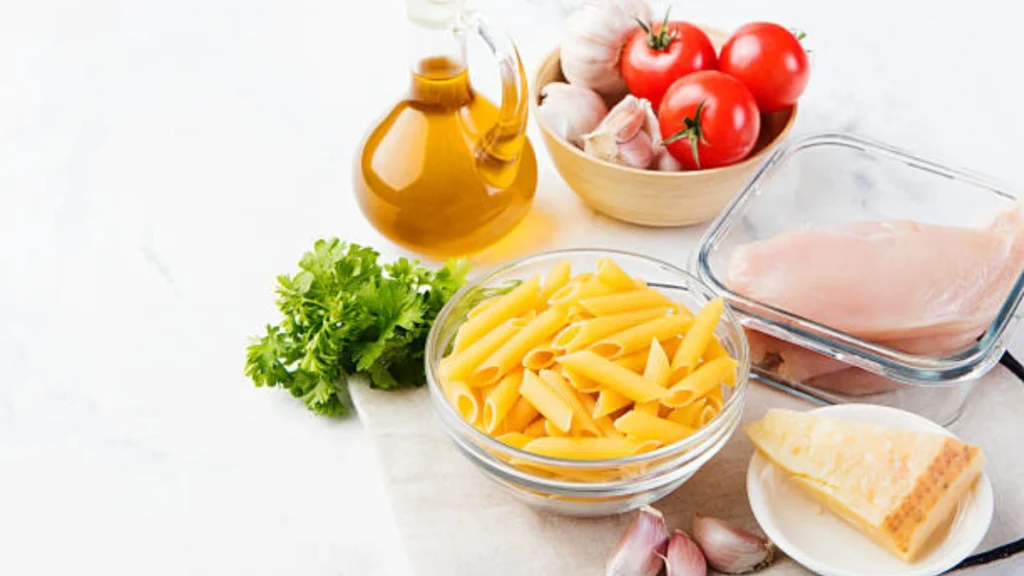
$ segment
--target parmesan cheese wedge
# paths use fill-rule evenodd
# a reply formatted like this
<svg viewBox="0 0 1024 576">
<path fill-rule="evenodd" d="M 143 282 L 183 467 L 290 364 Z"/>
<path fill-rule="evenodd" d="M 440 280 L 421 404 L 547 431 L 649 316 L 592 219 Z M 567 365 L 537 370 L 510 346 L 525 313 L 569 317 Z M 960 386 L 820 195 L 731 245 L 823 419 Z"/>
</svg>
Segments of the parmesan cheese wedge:
<svg viewBox="0 0 1024 576">
<path fill-rule="evenodd" d="M 762 420 L 745 425 L 743 430 L 763 455 L 786 473 L 792 481 L 822 504 L 905 562 L 914 561 L 929 538 L 955 511 L 962 495 L 970 489 L 984 466 L 984 456 L 979 448 L 945 435 L 907 430 L 786 410 L 770 410 Z"/>
</svg>

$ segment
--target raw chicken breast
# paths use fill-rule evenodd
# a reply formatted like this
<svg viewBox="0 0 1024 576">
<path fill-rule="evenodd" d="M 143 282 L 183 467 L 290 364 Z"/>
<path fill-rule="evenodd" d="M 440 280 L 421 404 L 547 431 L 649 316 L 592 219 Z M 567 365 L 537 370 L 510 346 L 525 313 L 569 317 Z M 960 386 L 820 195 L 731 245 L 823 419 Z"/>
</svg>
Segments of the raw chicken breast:
<svg viewBox="0 0 1024 576">
<path fill-rule="evenodd" d="M 1024 266 L 1024 206 L 1018 205 L 1002 214 L 986 229 L 979 230 L 902 221 L 850 223 L 830 229 L 794 230 L 737 248 L 729 266 L 729 286 L 740 294 L 837 329 L 875 341 L 913 341 L 925 338 L 978 336 L 989 326 Z M 911 346 L 918 353 L 921 346 Z"/>
</svg>

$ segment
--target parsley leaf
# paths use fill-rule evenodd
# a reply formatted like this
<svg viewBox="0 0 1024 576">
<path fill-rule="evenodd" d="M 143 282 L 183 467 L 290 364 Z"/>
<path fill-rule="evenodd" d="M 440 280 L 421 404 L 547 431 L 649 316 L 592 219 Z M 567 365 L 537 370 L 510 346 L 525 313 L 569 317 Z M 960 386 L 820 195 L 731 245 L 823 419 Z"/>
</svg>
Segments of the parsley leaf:
<svg viewBox="0 0 1024 576">
<path fill-rule="evenodd" d="M 435 272 L 425 268 L 416 261 L 402 258 L 383 266 L 378 263 L 379 253 L 370 248 L 334 239 L 316 241 L 313 249 L 302 256 L 297 273 L 292 276 L 282 275 L 277 278 L 277 306 L 283 316 L 277 325 L 267 325 L 263 335 L 254 339 L 247 349 L 245 372 L 257 387 L 283 387 L 302 400 L 312 412 L 329 416 L 345 414 L 348 375 L 365 374 L 373 387 L 387 390 L 410 386 L 420 386 L 425 382 L 424 351 L 430 326 L 441 308 L 464 283 L 469 267 L 467 260 L 451 261 Z"/>
</svg>

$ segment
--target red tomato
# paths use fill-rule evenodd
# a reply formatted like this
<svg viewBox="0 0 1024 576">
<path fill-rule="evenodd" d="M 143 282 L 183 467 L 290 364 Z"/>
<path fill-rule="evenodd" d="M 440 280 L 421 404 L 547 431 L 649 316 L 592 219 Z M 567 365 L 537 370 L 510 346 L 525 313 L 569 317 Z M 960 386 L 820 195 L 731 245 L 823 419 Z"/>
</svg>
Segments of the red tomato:
<svg viewBox="0 0 1024 576">
<path fill-rule="evenodd" d="M 764 22 L 758 22 L 745 25 L 736 30 L 721 49 L 719 69 L 743 82 L 753 94 L 761 111 L 767 113 L 785 109 L 796 103 L 808 83 L 809 70 L 807 56 L 799 41 L 790 31 L 776 24 Z"/>
<path fill-rule="evenodd" d="M 673 83 L 664 96 L 658 114 L 661 133 L 669 153 L 685 167 L 691 169 L 720 167 L 742 160 L 750 153 L 756 143 L 760 128 L 760 116 L 755 99 L 747 87 L 737 79 L 718 71 L 702 71 L 684 77 Z"/>
<path fill-rule="evenodd" d="M 665 92 L 674 81 L 688 74 L 703 70 L 714 70 L 717 65 L 715 48 L 705 33 L 694 25 L 678 21 L 668 22 L 666 13 L 666 21 L 647 27 L 642 25 L 629 39 L 624 47 L 621 59 L 621 70 L 628 89 L 634 96 L 647 99 L 657 109 Z"/>
</svg>

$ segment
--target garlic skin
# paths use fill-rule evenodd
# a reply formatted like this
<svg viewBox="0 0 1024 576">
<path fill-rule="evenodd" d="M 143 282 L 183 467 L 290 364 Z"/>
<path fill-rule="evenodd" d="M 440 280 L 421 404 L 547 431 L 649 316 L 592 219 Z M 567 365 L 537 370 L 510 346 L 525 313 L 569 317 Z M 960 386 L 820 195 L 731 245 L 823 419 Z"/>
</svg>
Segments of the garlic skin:
<svg viewBox="0 0 1024 576">
<path fill-rule="evenodd" d="M 630 35 L 640 28 L 636 21 L 651 22 L 652 10 L 645 0 L 585 0 L 566 20 L 564 36 L 560 46 L 560 57 L 563 74 L 571 83 L 592 89 L 603 95 L 616 95 L 625 92 L 625 85 L 619 66 L 621 51 Z"/>
<path fill-rule="evenodd" d="M 677 529 L 672 532 L 669 542 L 665 559 L 667 576 L 707 576 L 707 564 L 704 556 L 697 544 L 684 532 Z"/>
<path fill-rule="evenodd" d="M 719 519 L 694 514 L 692 529 L 693 538 L 703 553 L 708 566 L 726 574 L 743 574 L 759 570 L 769 565 L 774 557 L 774 546 L 770 541 Z"/>
<path fill-rule="evenodd" d="M 656 159 L 654 165 L 655 169 L 659 171 L 674 172 L 684 171 L 685 167 L 672 156 L 663 145 L 656 153 Z"/>
<path fill-rule="evenodd" d="M 655 161 L 657 151 L 662 145 L 657 118 L 649 102 L 632 95 L 628 95 L 612 109 L 595 130 L 582 136 L 584 153 L 610 162 L 639 169 L 648 168 Z"/>
<path fill-rule="evenodd" d="M 664 517 L 661 512 L 649 506 L 643 506 L 638 511 L 631 524 L 620 538 L 611 556 L 606 563 L 605 576 L 657 576 L 664 565 L 663 556 L 666 550 L 669 536 Z"/>
<path fill-rule="evenodd" d="M 585 87 L 559 82 L 554 82 L 544 86 L 540 92 L 542 100 L 537 109 L 539 119 L 553 132 L 579 148 L 583 147 L 582 135 L 594 131 L 608 113 L 608 109 L 603 99 L 595 92 Z"/>
</svg>

